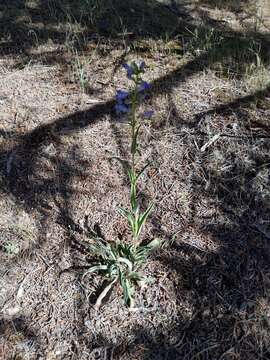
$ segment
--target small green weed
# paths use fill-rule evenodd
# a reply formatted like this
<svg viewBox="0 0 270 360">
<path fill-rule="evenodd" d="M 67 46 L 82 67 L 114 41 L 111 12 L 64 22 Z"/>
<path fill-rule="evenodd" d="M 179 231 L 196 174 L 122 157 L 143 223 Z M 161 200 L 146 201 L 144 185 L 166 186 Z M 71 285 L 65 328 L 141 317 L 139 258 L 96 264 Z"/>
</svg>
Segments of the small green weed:
<svg viewBox="0 0 270 360">
<path fill-rule="evenodd" d="M 221 43 L 222 39 L 222 38 L 221 34 L 214 29 L 212 28 L 202 28 L 198 27 L 193 30 L 187 29 L 189 28 L 186 29 L 187 33 L 187 40 L 184 47 L 186 52 L 190 53 L 193 55 L 199 55 L 203 52 L 205 52 L 209 51 L 214 48 L 215 48 Z"/>
<path fill-rule="evenodd" d="M 97 304 L 101 304 L 100 303 L 110 289 L 112 284 L 118 281 L 123 290 L 124 300 L 125 304 L 130 307 L 133 307 L 133 297 L 135 289 L 135 285 L 142 285 L 148 283 L 149 279 L 139 273 L 140 266 L 144 264 L 152 251 L 159 246 L 159 240 L 154 240 L 146 245 L 137 246 L 118 242 L 114 243 L 105 243 L 100 239 L 96 239 L 95 245 L 90 245 L 90 252 L 94 254 L 97 258 L 96 262 L 85 274 L 96 272 L 101 273 L 110 282 L 99 297 Z"/>
<path fill-rule="evenodd" d="M 79 56 L 77 51 L 75 51 L 74 59 L 73 62 L 73 66 L 72 66 L 75 78 L 78 82 L 80 87 L 83 92 L 87 92 L 87 89 L 89 89 L 89 83 L 87 73 L 87 66 L 89 65 L 90 61 L 91 60 Z"/>
<path fill-rule="evenodd" d="M 9 242 L 11 241 L 7 242 L 3 244 L 3 248 L 6 253 L 10 255 L 15 255 L 19 254 L 20 250 L 19 245 L 13 242 Z"/>
<path fill-rule="evenodd" d="M 260 54 L 261 54 L 260 48 L 257 49 L 251 48 L 250 51 L 253 55 L 254 59 L 251 63 L 246 66 L 245 75 L 246 84 L 249 89 L 256 90 L 261 90 L 267 87 L 267 86 L 270 82 L 270 73 L 269 69 L 262 59 Z"/>
</svg>

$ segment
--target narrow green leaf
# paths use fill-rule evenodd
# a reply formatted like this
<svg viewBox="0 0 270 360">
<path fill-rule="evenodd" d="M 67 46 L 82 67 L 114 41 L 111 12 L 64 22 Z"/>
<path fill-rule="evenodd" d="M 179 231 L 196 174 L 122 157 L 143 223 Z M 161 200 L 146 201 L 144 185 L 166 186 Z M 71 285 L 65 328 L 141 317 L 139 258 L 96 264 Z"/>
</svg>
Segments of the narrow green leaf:
<svg viewBox="0 0 270 360">
<path fill-rule="evenodd" d="M 134 222 L 133 231 L 134 235 L 136 235 L 138 231 L 138 220 L 137 216 L 135 217 L 134 218 Z"/>
<path fill-rule="evenodd" d="M 118 257 L 117 260 L 119 262 L 125 263 L 128 267 L 131 272 L 133 270 L 133 266 L 131 262 L 127 259 L 122 257 Z"/>
<path fill-rule="evenodd" d="M 100 271 L 104 271 L 108 270 L 108 266 L 106 265 L 95 265 L 97 266 L 93 266 L 84 273 L 82 279 L 88 274 L 91 273 Z"/>
<path fill-rule="evenodd" d="M 96 241 L 96 244 L 93 244 L 89 245 L 89 250 L 95 255 L 104 259 L 106 259 L 110 257 L 110 248 L 102 243 L 101 241 Z"/>
<path fill-rule="evenodd" d="M 138 206 L 137 204 L 136 193 L 136 184 L 132 183 L 131 184 L 131 193 L 130 198 L 132 210 L 135 211 Z"/>
<path fill-rule="evenodd" d="M 130 225 L 133 236 L 136 236 L 138 225 L 138 221 L 135 219 L 133 214 L 127 210 L 120 208 L 119 207 L 118 211 L 120 214 L 121 215 L 128 220 L 128 222 Z"/>
<path fill-rule="evenodd" d="M 110 257 L 114 260 L 116 260 L 118 255 L 117 249 L 115 245 L 116 244 L 112 244 L 110 248 Z"/>
<path fill-rule="evenodd" d="M 149 215 L 154 205 L 153 202 L 139 218 L 138 222 L 137 237 L 140 234 L 141 230 Z"/>
<path fill-rule="evenodd" d="M 131 183 L 135 183 L 136 181 L 136 174 L 133 173 L 132 169 L 129 169 L 128 171 L 128 175 Z"/>
<path fill-rule="evenodd" d="M 127 219 L 128 219 L 128 217 L 130 213 L 128 210 L 122 208 L 118 208 L 118 211 L 120 215 Z"/>
<path fill-rule="evenodd" d="M 125 218 L 131 223 L 133 223 L 133 217 L 132 213 L 125 209 L 121 208 L 119 208 L 118 211 L 120 214 L 121 215 Z"/>
<path fill-rule="evenodd" d="M 132 297 L 134 292 L 134 288 L 128 279 L 124 276 L 122 276 L 121 282 L 122 290 L 123 288 L 124 297 L 124 301 L 126 305 L 130 307 L 131 306 L 133 301 Z"/>
<path fill-rule="evenodd" d="M 126 244 L 122 244 L 120 243 L 118 247 L 118 255 L 120 255 L 120 257 L 130 258 L 133 250 L 132 245 Z"/>
<path fill-rule="evenodd" d="M 148 255 L 151 252 L 157 248 L 160 247 L 160 241 L 159 239 L 155 239 L 146 245 L 142 245 L 137 248 L 136 255 L 136 262 L 145 262 Z"/>
</svg>

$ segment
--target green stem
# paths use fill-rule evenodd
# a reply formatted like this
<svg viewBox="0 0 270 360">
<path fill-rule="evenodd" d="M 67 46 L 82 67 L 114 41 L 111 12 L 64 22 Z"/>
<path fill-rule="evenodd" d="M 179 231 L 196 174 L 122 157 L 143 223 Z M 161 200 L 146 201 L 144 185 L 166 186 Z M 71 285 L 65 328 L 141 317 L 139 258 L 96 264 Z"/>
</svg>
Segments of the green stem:
<svg viewBox="0 0 270 360">
<path fill-rule="evenodd" d="M 131 117 L 130 121 L 131 127 L 131 172 L 132 176 L 131 181 L 131 206 L 133 213 L 134 220 L 137 215 L 137 203 L 136 198 L 137 194 L 136 179 L 136 154 L 137 150 L 136 133 L 137 129 L 136 112 L 138 96 L 137 91 L 137 87 L 139 83 L 140 80 L 138 76 L 137 76 L 134 81 L 135 85 L 135 89 L 132 95 L 132 100 Z M 136 246 L 137 244 L 138 238 L 136 234 L 134 232 L 133 234 L 133 242 Z"/>
<path fill-rule="evenodd" d="M 135 137 L 136 127 L 136 95 L 133 95 L 132 104 L 132 116 L 131 120 L 132 132 L 132 143 L 131 143 L 132 145 Z M 132 158 L 131 165 L 131 170 L 133 175 L 135 175 L 135 170 L 136 172 L 135 165 L 135 160 L 136 150 L 135 152 L 132 148 L 131 151 Z"/>
</svg>

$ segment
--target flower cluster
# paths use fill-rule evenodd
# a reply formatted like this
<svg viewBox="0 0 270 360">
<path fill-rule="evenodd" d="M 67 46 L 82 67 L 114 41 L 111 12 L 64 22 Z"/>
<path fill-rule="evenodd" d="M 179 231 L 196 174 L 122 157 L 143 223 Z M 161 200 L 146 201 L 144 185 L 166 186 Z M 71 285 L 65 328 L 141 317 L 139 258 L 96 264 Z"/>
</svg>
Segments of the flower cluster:
<svg viewBox="0 0 270 360">
<path fill-rule="evenodd" d="M 117 115 L 124 114 L 128 113 L 130 110 L 130 106 L 132 102 L 132 98 L 134 94 L 138 99 L 139 95 L 142 98 L 146 91 L 150 89 L 151 85 L 146 81 L 142 80 L 141 76 L 145 71 L 146 64 L 143 60 L 139 65 L 134 62 L 130 64 L 124 64 L 123 66 L 127 73 L 127 77 L 135 83 L 135 90 L 130 93 L 124 90 L 117 90 L 116 99 L 116 103 L 115 108 Z M 141 115 L 145 118 L 151 118 L 153 114 L 153 111 L 148 111 Z"/>
<path fill-rule="evenodd" d="M 127 77 L 132 80 L 134 75 L 139 75 L 140 73 L 144 73 L 146 65 L 144 61 L 140 63 L 140 65 L 138 65 L 134 62 L 133 61 L 130 65 L 126 63 L 127 64 L 123 64 L 123 67 L 126 69 L 127 73 Z"/>
<path fill-rule="evenodd" d="M 121 90 L 117 90 L 117 92 L 116 99 L 117 103 L 115 107 L 116 113 L 119 114 L 123 113 L 127 113 L 129 109 L 129 105 L 128 101 L 129 93 L 125 91 Z"/>
</svg>

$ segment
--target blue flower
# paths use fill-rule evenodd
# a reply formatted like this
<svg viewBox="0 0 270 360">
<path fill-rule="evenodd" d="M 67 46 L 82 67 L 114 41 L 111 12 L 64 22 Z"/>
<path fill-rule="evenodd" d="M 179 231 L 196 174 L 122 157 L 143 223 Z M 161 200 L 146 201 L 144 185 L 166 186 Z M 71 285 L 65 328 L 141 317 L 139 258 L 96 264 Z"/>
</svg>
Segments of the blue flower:
<svg viewBox="0 0 270 360">
<path fill-rule="evenodd" d="M 115 105 L 115 109 L 117 114 L 126 113 L 129 111 L 129 105 L 124 102 L 128 99 L 129 94 L 127 91 L 121 90 L 117 90 L 116 99 L 117 104 Z"/>
<path fill-rule="evenodd" d="M 126 69 L 127 73 L 127 77 L 130 79 L 131 79 L 133 74 L 134 74 L 134 67 L 126 63 L 122 65 L 124 66 L 123 67 Z"/>
<path fill-rule="evenodd" d="M 119 104 L 119 103 L 115 105 L 115 109 L 117 114 L 119 115 L 123 113 L 127 113 L 129 110 L 128 106 L 127 105 L 123 103 L 124 104 Z"/>
<path fill-rule="evenodd" d="M 117 90 L 116 100 L 119 102 L 120 100 L 120 102 L 128 98 L 129 94 L 128 92 L 121 90 Z"/>
<path fill-rule="evenodd" d="M 139 92 L 144 92 L 146 90 L 150 89 L 151 85 L 145 81 L 142 81 L 139 86 L 138 89 Z"/>
<path fill-rule="evenodd" d="M 142 115 L 144 118 L 149 119 L 153 116 L 154 112 L 155 111 L 149 110 L 151 111 L 145 111 Z"/>
</svg>

